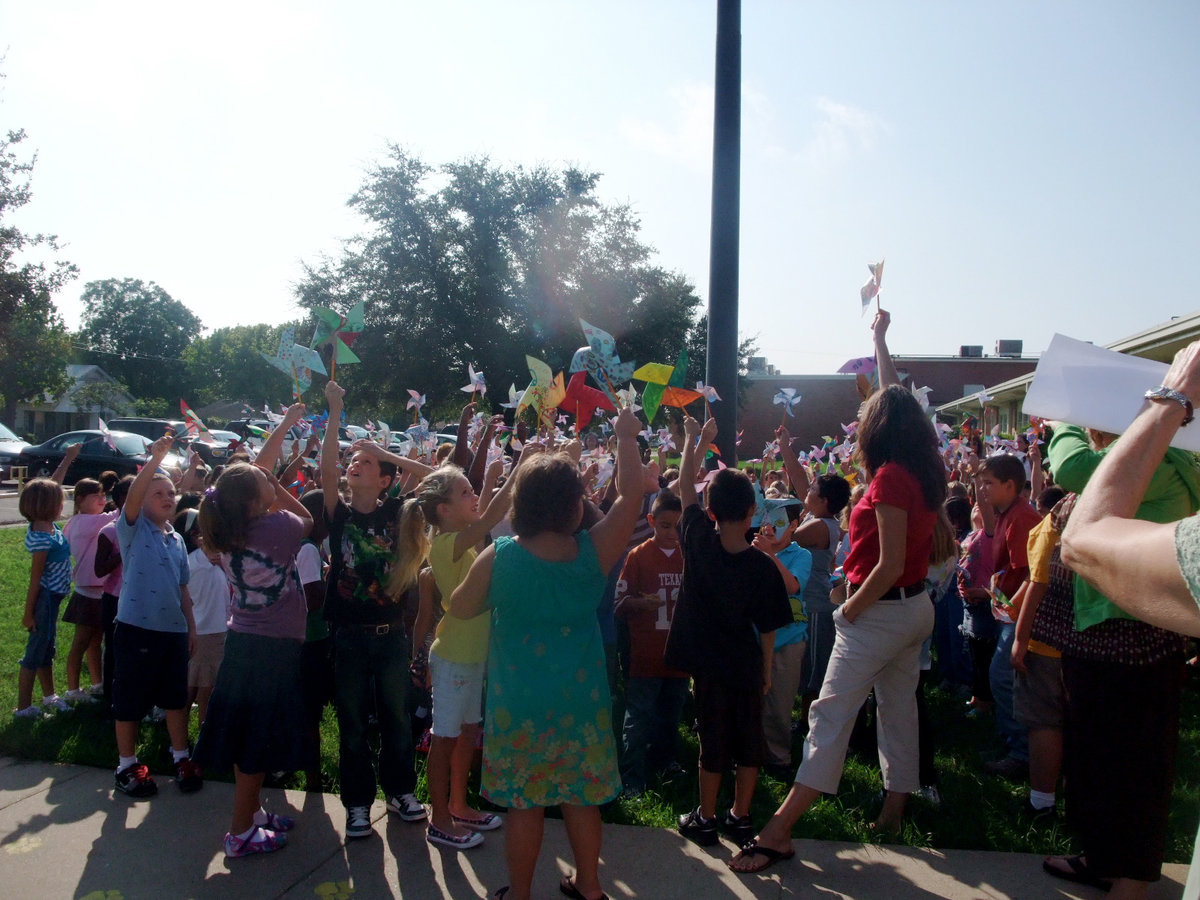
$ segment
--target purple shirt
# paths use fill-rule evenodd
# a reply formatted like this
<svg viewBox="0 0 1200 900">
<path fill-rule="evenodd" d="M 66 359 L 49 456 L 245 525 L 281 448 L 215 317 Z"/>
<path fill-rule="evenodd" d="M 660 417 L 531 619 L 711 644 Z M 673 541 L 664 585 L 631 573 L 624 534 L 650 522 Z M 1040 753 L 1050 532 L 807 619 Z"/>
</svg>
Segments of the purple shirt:
<svg viewBox="0 0 1200 900">
<path fill-rule="evenodd" d="M 298 516 L 288 511 L 280 511 L 257 518 L 250 524 L 246 549 L 221 555 L 221 563 L 231 586 L 231 613 L 228 626 L 232 631 L 268 637 L 287 638 L 303 641 L 305 634 L 306 602 L 296 569 L 295 558 L 303 540 L 304 524 Z"/>
</svg>

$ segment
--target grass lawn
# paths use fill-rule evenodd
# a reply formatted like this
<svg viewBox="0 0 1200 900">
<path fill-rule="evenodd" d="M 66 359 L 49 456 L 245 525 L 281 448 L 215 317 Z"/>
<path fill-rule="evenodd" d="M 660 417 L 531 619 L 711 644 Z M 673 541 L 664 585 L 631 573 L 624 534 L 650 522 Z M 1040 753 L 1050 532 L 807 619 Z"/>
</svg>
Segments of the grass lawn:
<svg viewBox="0 0 1200 900">
<path fill-rule="evenodd" d="M 944 805 L 936 809 L 914 799 L 900 841 L 915 846 L 1051 853 L 1073 849 L 1071 837 L 1062 823 L 1033 827 L 1023 822 L 1019 811 L 1028 787 L 1022 784 L 980 775 L 980 760 L 999 755 L 991 719 L 966 720 L 959 701 L 934 689 L 928 696 L 939 748 L 937 759 Z M 15 707 L 18 662 L 26 639 L 20 623 L 28 580 L 29 558 L 23 547 L 24 528 L 0 529 L 0 755 L 108 767 L 115 765 L 114 731 L 95 706 L 35 722 L 14 719 L 6 712 Z M 873 839 L 866 829 L 878 809 L 881 781 L 875 759 L 851 753 L 838 797 L 822 799 L 796 827 L 798 837 L 866 842 Z M 1168 862 L 1189 862 L 1200 811 L 1200 673 L 1193 673 L 1185 697 L 1167 855 Z M 692 734 L 684 732 L 680 762 L 690 775 L 673 783 L 657 786 L 637 801 L 616 801 L 604 809 L 606 821 L 673 828 L 677 816 L 696 805 L 695 773 L 698 747 Z M 139 755 L 156 773 L 169 774 L 169 747 L 163 725 L 142 725 Z M 337 726 L 331 710 L 326 711 L 321 751 L 325 790 L 337 791 Z M 756 823 L 764 822 L 791 786 L 763 774 L 751 813 Z M 60 623 L 55 686 L 65 691 L 65 658 L 73 628 Z M 296 774 L 287 786 L 303 788 L 304 777 Z M 797 734 L 793 756 L 798 759 L 800 738 Z M 192 739 L 197 731 L 193 716 Z"/>
</svg>

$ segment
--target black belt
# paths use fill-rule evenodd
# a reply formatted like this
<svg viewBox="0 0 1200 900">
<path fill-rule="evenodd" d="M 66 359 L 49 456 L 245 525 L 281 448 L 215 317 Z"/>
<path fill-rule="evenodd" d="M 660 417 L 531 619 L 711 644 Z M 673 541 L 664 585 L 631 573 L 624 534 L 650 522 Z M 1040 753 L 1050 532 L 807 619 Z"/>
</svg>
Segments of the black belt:
<svg viewBox="0 0 1200 900">
<path fill-rule="evenodd" d="M 352 629 L 378 636 L 387 635 L 393 628 L 399 631 L 404 627 L 399 624 L 371 624 L 349 623 L 339 623 L 334 628 L 341 629 Z"/>
<path fill-rule="evenodd" d="M 921 593 L 925 592 L 927 583 L 923 580 L 907 586 L 894 586 L 880 596 L 878 600 L 903 600 Z M 852 596 L 861 586 L 848 582 L 848 590 L 847 597 Z"/>
</svg>

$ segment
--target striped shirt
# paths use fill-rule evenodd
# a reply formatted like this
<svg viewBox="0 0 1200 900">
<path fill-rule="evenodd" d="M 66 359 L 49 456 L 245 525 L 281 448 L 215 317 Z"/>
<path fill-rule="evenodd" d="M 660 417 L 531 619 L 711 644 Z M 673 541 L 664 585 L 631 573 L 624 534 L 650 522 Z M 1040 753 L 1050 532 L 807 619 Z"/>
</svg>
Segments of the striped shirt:
<svg viewBox="0 0 1200 900">
<path fill-rule="evenodd" d="M 40 582 L 40 586 L 52 592 L 64 595 L 68 592 L 71 582 L 71 561 L 69 544 L 61 528 L 55 523 L 51 532 L 27 530 L 25 538 L 25 547 L 31 554 L 44 551 L 48 553 Z"/>
</svg>

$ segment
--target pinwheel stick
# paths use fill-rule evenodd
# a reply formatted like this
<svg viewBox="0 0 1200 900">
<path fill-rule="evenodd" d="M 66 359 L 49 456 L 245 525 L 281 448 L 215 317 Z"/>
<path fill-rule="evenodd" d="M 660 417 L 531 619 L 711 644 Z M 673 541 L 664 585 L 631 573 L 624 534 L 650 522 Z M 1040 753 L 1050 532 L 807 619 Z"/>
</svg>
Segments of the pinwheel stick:
<svg viewBox="0 0 1200 900">
<path fill-rule="evenodd" d="M 705 411 L 706 417 L 706 421 L 713 418 L 710 404 L 709 400 L 707 396 L 703 398 L 704 400 Z"/>
<path fill-rule="evenodd" d="M 336 373 L 336 357 L 337 353 L 335 347 L 334 351 L 331 355 L 331 362 L 329 380 L 336 381 L 335 375 Z"/>
<path fill-rule="evenodd" d="M 296 367 L 294 361 L 291 363 L 291 370 L 294 392 L 294 397 L 297 402 L 301 399 L 301 395 Z"/>
<path fill-rule="evenodd" d="M 617 401 L 618 409 L 623 409 L 626 405 L 616 390 L 610 379 L 606 370 L 602 369 L 600 370 L 605 382 L 610 391 Z"/>
<path fill-rule="evenodd" d="M 786 402 L 783 405 L 783 416 L 781 417 L 781 421 L 780 428 L 785 427 L 786 423 L 786 419 L 790 410 L 790 404 Z"/>
</svg>

